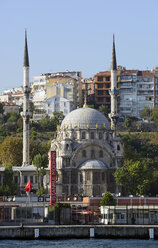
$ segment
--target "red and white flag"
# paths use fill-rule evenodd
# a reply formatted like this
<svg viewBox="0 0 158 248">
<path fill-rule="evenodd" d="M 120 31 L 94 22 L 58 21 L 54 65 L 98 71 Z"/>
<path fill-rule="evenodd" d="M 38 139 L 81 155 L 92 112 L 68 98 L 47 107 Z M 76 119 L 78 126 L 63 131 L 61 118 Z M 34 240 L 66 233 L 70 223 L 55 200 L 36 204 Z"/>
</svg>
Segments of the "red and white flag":
<svg viewBox="0 0 158 248">
<path fill-rule="evenodd" d="M 28 192 L 32 191 L 32 189 L 31 180 L 29 180 L 25 188 L 25 191 Z"/>
</svg>

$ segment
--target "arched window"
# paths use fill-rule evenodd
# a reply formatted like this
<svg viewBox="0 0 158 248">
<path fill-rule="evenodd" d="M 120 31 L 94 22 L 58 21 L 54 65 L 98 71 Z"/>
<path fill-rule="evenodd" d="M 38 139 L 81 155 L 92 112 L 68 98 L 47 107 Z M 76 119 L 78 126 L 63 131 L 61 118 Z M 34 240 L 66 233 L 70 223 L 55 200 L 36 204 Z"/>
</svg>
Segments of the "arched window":
<svg viewBox="0 0 158 248">
<path fill-rule="evenodd" d="M 94 139 L 94 132 L 91 132 L 91 139 Z"/>
<path fill-rule="evenodd" d="M 82 132 L 82 139 L 85 139 L 86 137 L 86 133 L 84 132 Z"/>
<path fill-rule="evenodd" d="M 68 152 L 69 148 L 69 144 L 66 144 L 66 149 Z"/>
<path fill-rule="evenodd" d="M 120 149 L 120 145 L 117 145 L 117 149 L 119 152 Z"/>
<path fill-rule="evenodd" d="M 91 159 L 95 159 L 95 151 L 93 150 L 91 150 Z"/>
<path fill-rule="evenodd" d="M 103 151 L 101 149 L 99 152 L 99 157 L 102 158 L 103 158 Z"/>
<path fill-rule="evenodd" d="M 99 132 L 99 139 L 102 139 L 103 136 L 101 132 Z"/>
<path fill-rule="evenodd" d="M 86 157 L 86 150 L 83 150 L 82 153 L 82 157 Z"/>
<path fill-rule="evenodd" d="M 77 134 L 78 133 L 74 132 L 74 139 L 77 139 Z"/>
</svg>

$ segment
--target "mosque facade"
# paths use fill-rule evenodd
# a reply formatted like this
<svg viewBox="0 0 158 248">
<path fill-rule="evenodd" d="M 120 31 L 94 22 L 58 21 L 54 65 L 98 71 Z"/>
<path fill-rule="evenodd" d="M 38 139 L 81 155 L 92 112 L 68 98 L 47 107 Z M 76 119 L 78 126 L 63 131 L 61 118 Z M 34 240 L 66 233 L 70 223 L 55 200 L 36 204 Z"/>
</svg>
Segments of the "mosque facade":
<svg viewBox="0 0 158 248">
<path fill-rule="evenodd" d="M 119 191 L 118 187 L 116 186 L 113 174 L 115 172 L 116 168 L 122 166 L 123 152 L 119 138 L 113 136 L 113 132 L 110 128 L 110 124 L 106 117 L 97 110 L 83 106 L 85 107 L 74 110 L 68 114 L 62 122 L 60 128 L 58 125 L 57 137 L 51 142 L 51 151 L 56 151 L 56 158 L 57 180 L 56 186 L 58 195 L 71 195 L 96 196 L 100 196 L 107 191 L 115 193 Z"/>
</svg>

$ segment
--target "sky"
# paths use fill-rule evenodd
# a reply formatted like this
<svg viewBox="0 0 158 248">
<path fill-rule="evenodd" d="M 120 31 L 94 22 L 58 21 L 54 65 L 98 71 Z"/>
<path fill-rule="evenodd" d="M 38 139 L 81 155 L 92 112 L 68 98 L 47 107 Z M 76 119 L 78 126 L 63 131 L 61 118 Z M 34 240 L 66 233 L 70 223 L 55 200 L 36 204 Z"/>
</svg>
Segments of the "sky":
<svg viewBox="0 0 158 248">
<path fill-rule="evenodd" d="M 0 0 L 0 92 L 12 88 L 22 85 L 23 79 L 23 66 L 24 38 L 25 28 L 27 29 L 28 45 L 30 65 L 30 82 L 33 82 L 33 76 L 41 75 L 43 73 L 63 71 L 81 71 L 84 77 L 90 77 L 101 71 L 109 70 L 111 61 L 113 32 L 115 36 L 117 64 L 124 66 L 128 69 L 138 69 L 142 70 L 151 69 L 158 65 L 158 0 L 60 0 Z"/>
</svg>

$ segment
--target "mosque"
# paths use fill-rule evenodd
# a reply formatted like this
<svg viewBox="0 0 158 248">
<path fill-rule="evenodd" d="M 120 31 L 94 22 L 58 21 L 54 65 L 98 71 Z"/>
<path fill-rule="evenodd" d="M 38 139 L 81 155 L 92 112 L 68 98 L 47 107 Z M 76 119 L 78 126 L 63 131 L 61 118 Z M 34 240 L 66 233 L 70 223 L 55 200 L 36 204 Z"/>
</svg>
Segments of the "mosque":
<svg viewBox="0 0 158 248">
<path fill-rule="evenodd" d="M 109 116 L 111 121 L 111 125 L 106 117 L 98 111 L 87 106 L 86 99 L 83 107 L 72 111 L 65 117 L 61 124 L 57 129 L 57 136 L 51 143 L 50 151 L 56 151 L 56 168 L 57 172 L 56 185 L 57 195 L 64 195 L 68 196 L 72 195 L 95 196 L 100 196 L 108 191 L 114 193 L 118 193 L 119 189 L 114 180 L 113 174 L 117 167 L 121 167 L 123 159 L 123 150 L 116 131 L 118 115 L 117 110 L 117 69 L 114 37 L 113 39 L 113 43 L 111 69 L 111 89 L 110 93 L 111 97 L 111 112 Z M 29 108 L 29 95 L 30 91 L 29 80 L 29 61 L 27 43 L 27 37 L 25 33 L 24 66 L 23 64 L 24 74 L 24 100 L 22 118 L 23 116 L 23 163 L 21 167 L 13 167 L 14 174 L 19 185 L 20 191 L 23 192 L 28 180 L 31 179 L 32 186 L 35 192 L 37 188 L 37 174 L 35 166 L 29 164 L 29 121 L 30 117 Z M 48 190 L 50 186 L 49 166 L 44 183 Z M 4 168 L 0 167 L 0 174 L 3 174 Z"/>
</svg>

